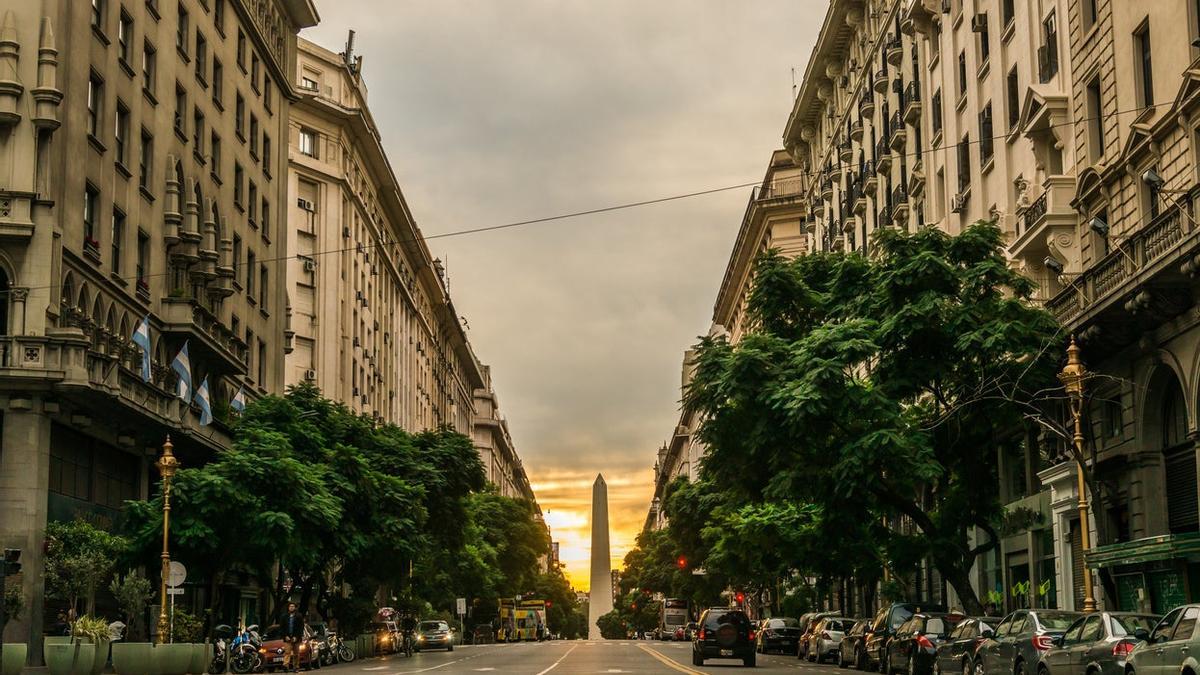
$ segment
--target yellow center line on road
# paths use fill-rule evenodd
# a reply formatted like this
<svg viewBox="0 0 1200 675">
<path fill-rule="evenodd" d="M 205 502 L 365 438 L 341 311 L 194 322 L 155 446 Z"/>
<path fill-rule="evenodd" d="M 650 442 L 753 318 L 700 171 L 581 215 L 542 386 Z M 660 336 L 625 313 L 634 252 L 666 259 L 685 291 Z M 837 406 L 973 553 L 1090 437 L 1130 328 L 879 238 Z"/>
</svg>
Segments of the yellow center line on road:
<svg viewBox="0 0 1200 675">
<path fill-rule="evenodd" d="M 548 673 L 558 666 L 562 661 L 566 659 L 569 654 L 575 650 L 579 645 L 574 645 L 555 662 L 545 669 L 536 675 L 544 675 Z"/>
<path fill-rule="evenodd" d="M 680 672 L 690 675 L 705 675 L 702 672 L 689 668 L 650 648 L 643 645 L 638 645 L 639 648 L 652 656 L 664 664 Z"/>
</svg>

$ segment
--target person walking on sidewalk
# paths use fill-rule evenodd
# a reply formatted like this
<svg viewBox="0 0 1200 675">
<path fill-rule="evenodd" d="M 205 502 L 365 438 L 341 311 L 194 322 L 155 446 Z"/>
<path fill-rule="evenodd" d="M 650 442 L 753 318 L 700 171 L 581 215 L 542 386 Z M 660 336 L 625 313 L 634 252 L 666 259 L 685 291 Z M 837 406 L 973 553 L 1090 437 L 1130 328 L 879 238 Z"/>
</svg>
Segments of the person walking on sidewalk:
<svg viewBox="0 0 1200 675">
<path fill-rule="evenodd" d="M 298 673 L 300 668 L 300 644 L 304 636 L 304 620 L 297 610 L 297 605 L 293 602 L 288 605 L 288 615 L 285 619 L 283 629 L 283 639 L 285 646 L 285 652 L 284 667 L 285 671 L 289 670 L 294 673 Z"/>
</svg>

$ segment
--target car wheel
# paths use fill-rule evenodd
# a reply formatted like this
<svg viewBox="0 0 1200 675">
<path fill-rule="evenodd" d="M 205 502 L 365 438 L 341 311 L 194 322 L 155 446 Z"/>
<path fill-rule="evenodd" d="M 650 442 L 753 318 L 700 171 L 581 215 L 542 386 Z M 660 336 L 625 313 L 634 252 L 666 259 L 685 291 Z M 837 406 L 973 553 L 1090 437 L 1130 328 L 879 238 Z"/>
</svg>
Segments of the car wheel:
<svg viewBox="0 0 1200 675">
<path fill-rule="evenodd" d="M 452 652 L 454 651 L 454 647 L 452 644 L 447 647 L 447 652 Z"/>
<path fill-rule="evenodd" d="M 972 663 L 968 659 L 964 658 L 962 665 L 962 675 L 976 675 L 976 670 Z"/>
<path fill-rule="evenodd" d="M 1018 661 L 1014 671 L 1014 675 L 1026 675 L 1026 670 L 1024 661 Z"/>
<path fill-rule="evenodd" d="M 756 667 L 756 657 L 752 652 L 752 654 L 744 658 L 743 662 L 745 667 L 749 667 L 752 668 Z"/>
<path fill-rule="evenodd" d="M 705 660 L 697 653 L 693 651 L 693 657 L 692 662 L 694 666 L 703 666 Z"/>
<path fill-rule="evenodd" d="M 841 648 L 839 647 L 837 660 L 837 664 L 840 669 L 844 669 L 848 665 L 844 657 L 844 654 Z"/>
</svg>

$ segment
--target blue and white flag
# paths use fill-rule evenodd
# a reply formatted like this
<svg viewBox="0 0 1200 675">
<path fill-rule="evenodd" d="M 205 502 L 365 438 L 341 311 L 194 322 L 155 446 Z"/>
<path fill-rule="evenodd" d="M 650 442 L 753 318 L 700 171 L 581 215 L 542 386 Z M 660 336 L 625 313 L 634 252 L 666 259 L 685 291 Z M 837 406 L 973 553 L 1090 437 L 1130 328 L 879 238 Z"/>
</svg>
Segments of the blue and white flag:
<svg viewBox="0 0 1200 675">
<path fill-rule="evenodd" d="M 244 412 L 246 405 L 244 387 L 240 386 L 237 392 L 230 402 L 230 408 L 240 413 Z"/>
<path fill-rule="evenodd" d="M 179 375 L 179 379 L 177 387 L 177 396 L 185 401 L 190 401 L 192 396 L 192 384 L 190 360 L 188 352 L 188 343 L 186 340 L 181 349 L 175 358 L 172 364 L 172 369 Z"/>
<path fill-rule="evenodd" d="M 148 314 L 137 327 L 130 340 L 142 349 L 142 376 L 145 382 L 151 382 L 151 350 Z"/>
<path fill-rule="evenodd" d="M 212 421 L 211 404 L 207 380 L 206 376 L 195 393 L 195 401 L 200 408 L 200 426 L 210 425 Z"/>
</svg>

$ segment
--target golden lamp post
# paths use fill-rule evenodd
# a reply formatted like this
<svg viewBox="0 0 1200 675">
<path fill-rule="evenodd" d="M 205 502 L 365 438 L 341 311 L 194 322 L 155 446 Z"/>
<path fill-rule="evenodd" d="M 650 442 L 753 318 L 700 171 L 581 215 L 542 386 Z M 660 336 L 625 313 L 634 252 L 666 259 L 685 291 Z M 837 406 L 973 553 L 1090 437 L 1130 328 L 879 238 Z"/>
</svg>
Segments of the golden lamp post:
<svg viewBox="0 0 1200 675">
<path fill-rule="evenodd" d="M 1090 542 L 1088 512 L 1089 506 L 1087 495 L 1083 461 L 1084 454 L 1084 438 L 1082 428 L 1082 419 L 1084 396 L 1084 379 L 1088 374 L 1086 368 L 1079 358 L 1080 350 L 1072 336 L 1067 352 L 1068 357 L 1067 364 L 1059 375 L 1067 394 L 1074 425 L 1073 441 L 1077 466 L 1078 494 L 1078 509 L 1080 521 L 1081 550 L 1085 555 L 1090 549 Z M 1081 567 L 1083 571 L 1083 585 L 1084 595 L 1082 612 L 1094 612 L 1097 608 L 1093 590 L 1092 576 L 1085 563 Z"/>
<path fill-rule="evenodd" d="M 162 569 L 161 574 L 160 603 L 160 612 L 158 622 L 158 644 L 166 644 L 169 630 L 167 586 L 170 572 L 170 558 L 168 544 L 171 481 L 179 466 L 179 462 L 172 452 L 173 447 L 168 435 L 164 444 L 162 454 L 156 463 L 162 480 L 163 510 L 163 546 L 161 556 Z"/>
</svg>

